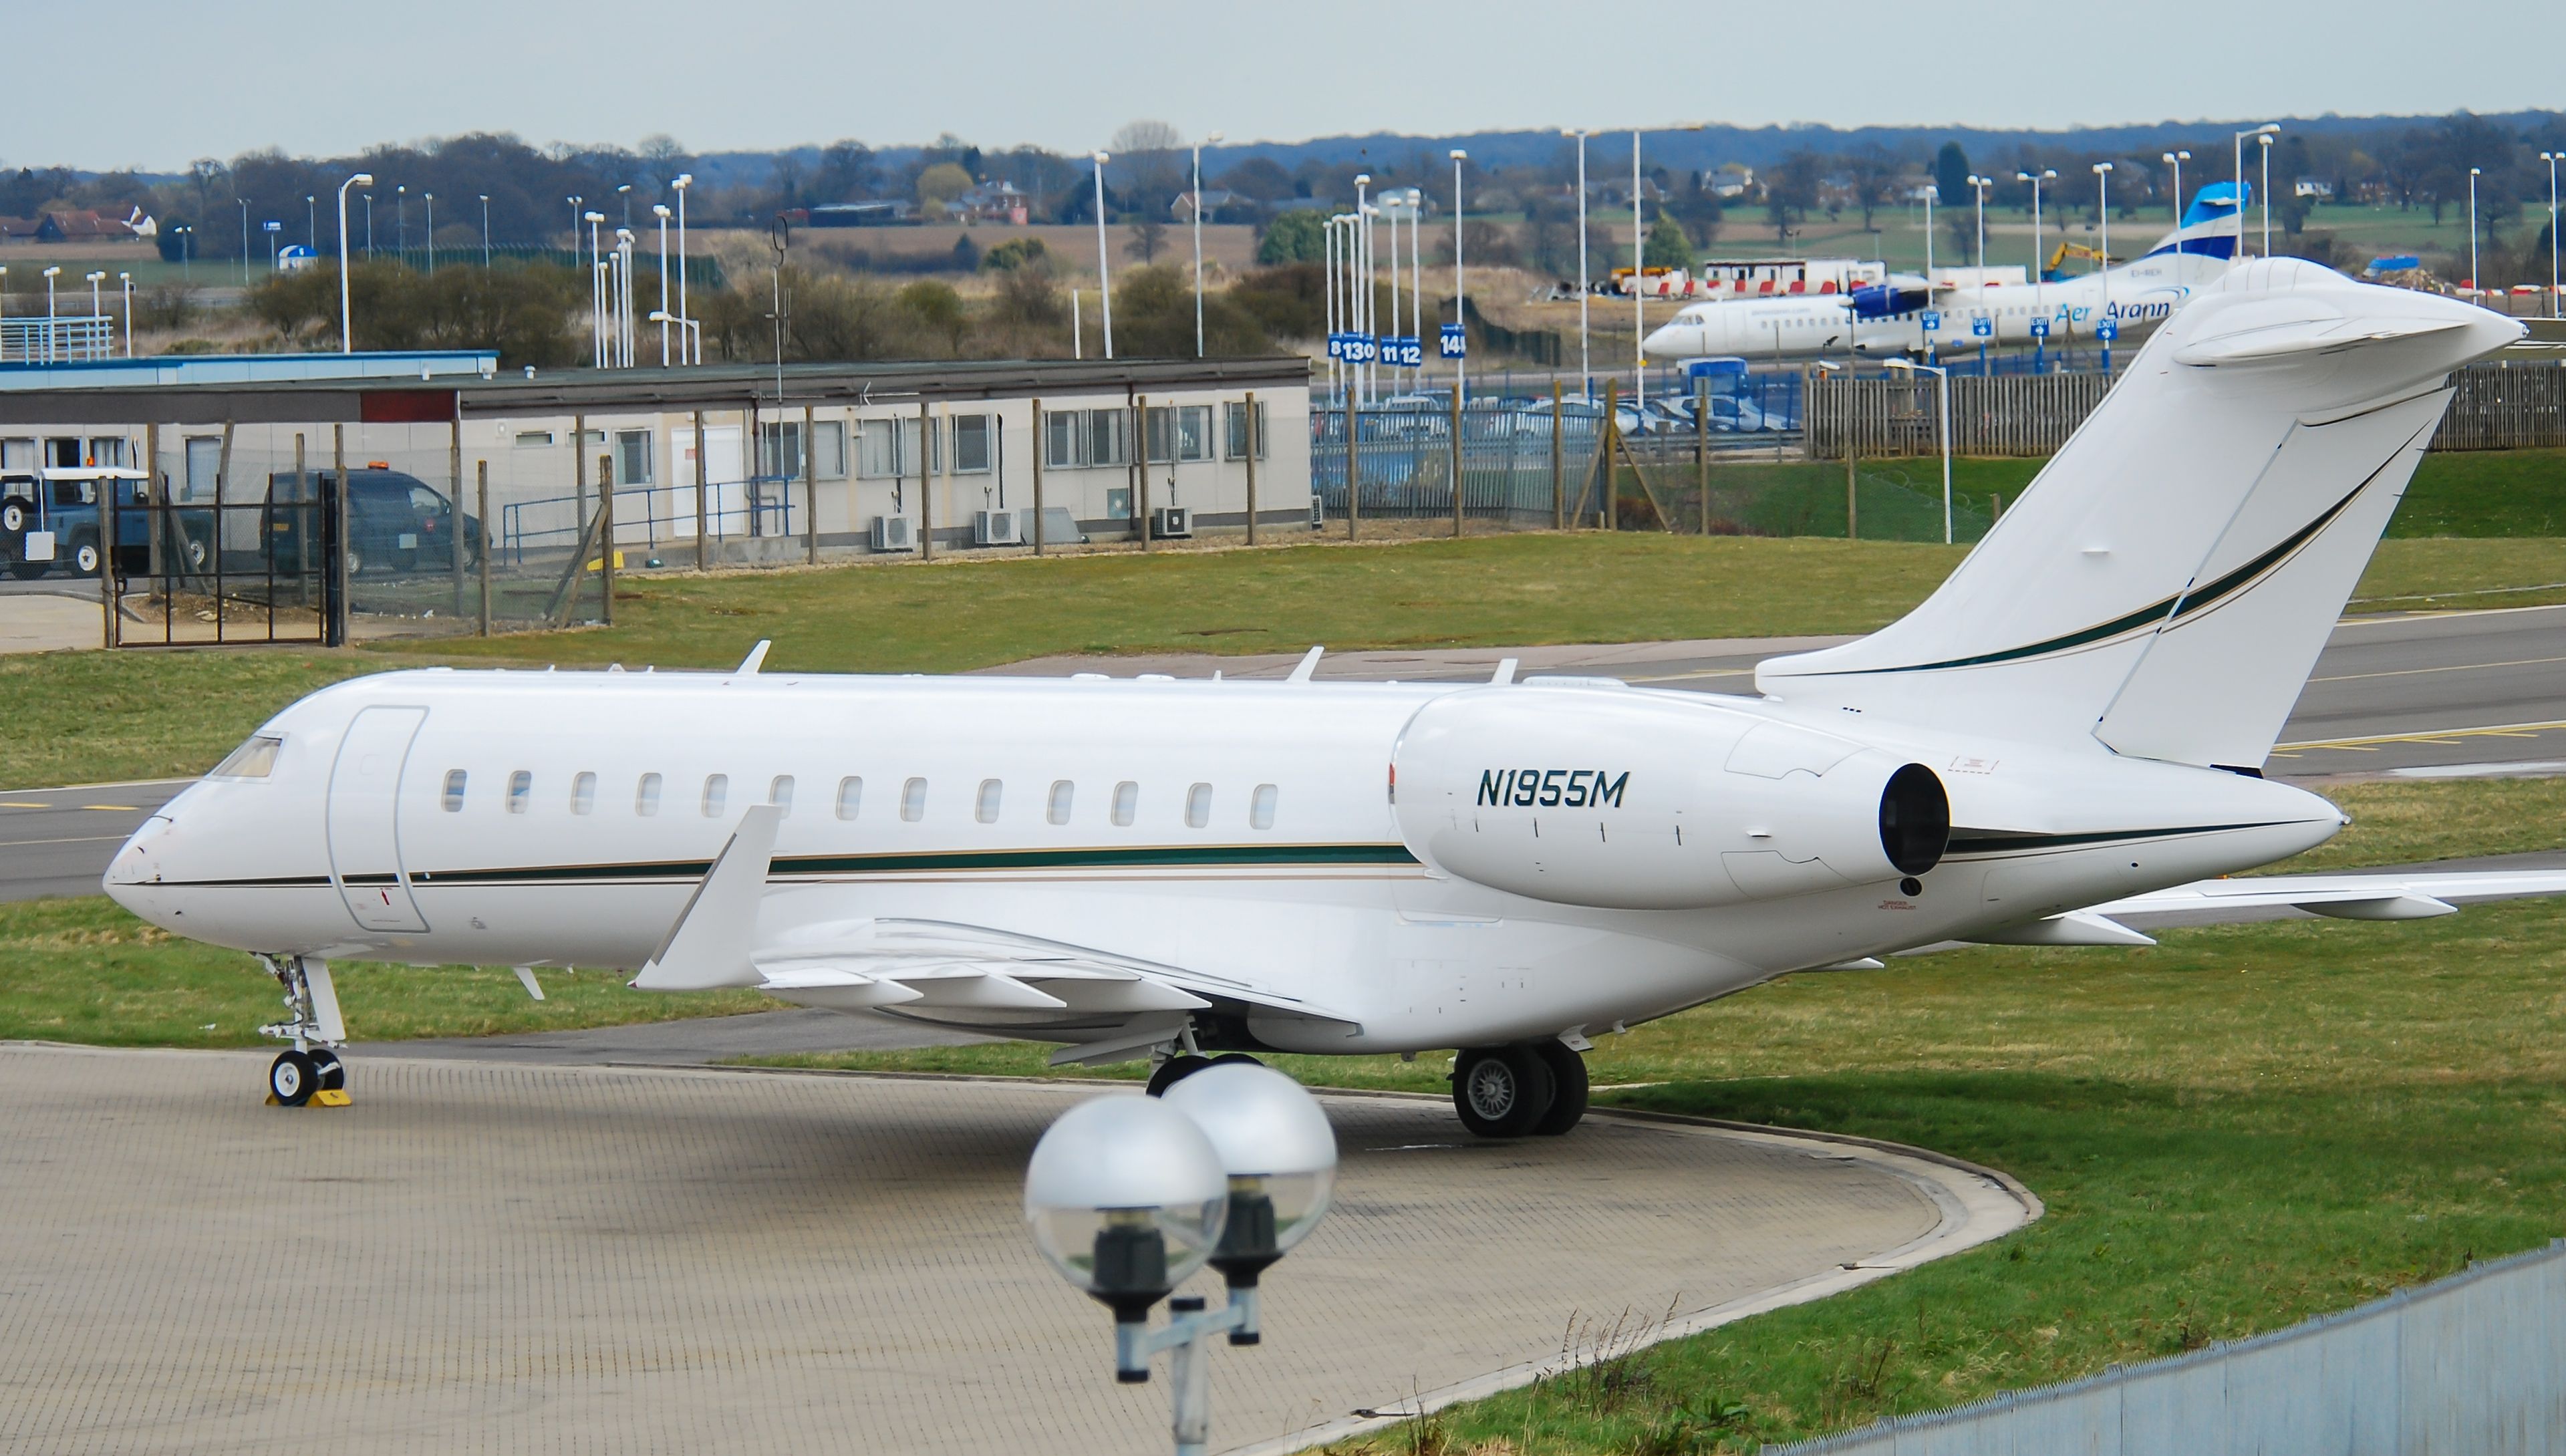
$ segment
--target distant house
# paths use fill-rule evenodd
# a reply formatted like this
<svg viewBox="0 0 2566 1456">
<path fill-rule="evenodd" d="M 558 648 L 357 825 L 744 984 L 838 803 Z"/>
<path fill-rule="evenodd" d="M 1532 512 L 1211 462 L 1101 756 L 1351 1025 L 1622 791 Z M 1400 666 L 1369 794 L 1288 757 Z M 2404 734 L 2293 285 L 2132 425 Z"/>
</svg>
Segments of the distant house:
<svg viewBox="0 0 2566 1456">
<path fill-rule="evenodd" d="M 2330 181 L 2315 178 L 2301 177 L 2294 182 L 2294 197 L 2330 202 L 2335 194 L 2334 184 Z"/>
<path fill-rule="evenodd" d="M 1253 208 L 1253 201 L 1225 189 L 1206 188 L 1200 193 L 1201 205 L 1206 217 L 1215 217 L 1225 209 L 1244 203 Z M 1188 221 L 1191 217 L 1191 193 L 1180 193 L 1170 201 L 1168 212 L 1173 219 Z"/>
<path fill-rule="evenodd" d="M 34 242 L 46 219 L 39 217 L 16 218 L 0 217 L 0 242 Z"/>
<path fill-rule="evenodd" d="M 987 223 L 1024 226 L 1029 220 L 1030 199 L 1009 180 L 979 182 L 947 204 L 954 219 L 968 223 Z"/>
<path fill-rule="evenodd" d="M 1702 175 L 1701 185 L 1723 199 L 1735 199 L 1751 195 L 1758 186 L 1753 168 L 1735 162 L 1723 163 Z"/>
<path fill-rule="evenodd" d="M 902 199 L 827 204 L 809 208 L 802 221 L 803 225 L 814 228 L 866 227 L 907 225 L 917 221 L 914 205 Z"/>
<path fill-rule="evenodd" d="M 35 241 L 50 243 L 69 242 L 130 241 L 137 235 L 135 229 L 127 221 L 92 210 L 66 211 L 47 213 L 41 220 L 35 234 Z"/>
</svg>

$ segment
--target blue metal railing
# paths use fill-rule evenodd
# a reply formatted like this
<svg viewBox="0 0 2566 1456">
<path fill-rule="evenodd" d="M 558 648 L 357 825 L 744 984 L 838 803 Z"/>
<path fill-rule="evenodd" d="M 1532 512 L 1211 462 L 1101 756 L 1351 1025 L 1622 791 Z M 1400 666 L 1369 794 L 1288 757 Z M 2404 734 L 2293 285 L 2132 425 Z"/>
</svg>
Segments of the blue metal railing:
<svg viewBox="0 0 2566 1456">
<path fill-rule="evenodd" d="M 790 537 L 796 530 L 795 476 L 767 475 L 704 486 L 704 534 L 711 538 Z M 528 552 L 575 550 L 588 530 L 598 497 L 592 492 L 507 503 L 500 514 L 499 549 L 515 567 L 524 565 Z M 695 534 L 695 486 L 687 485 L 619 486 L 614 489 L 614 545 L 655 549 L 671 542 L 692 542 Z"/>
</svg>

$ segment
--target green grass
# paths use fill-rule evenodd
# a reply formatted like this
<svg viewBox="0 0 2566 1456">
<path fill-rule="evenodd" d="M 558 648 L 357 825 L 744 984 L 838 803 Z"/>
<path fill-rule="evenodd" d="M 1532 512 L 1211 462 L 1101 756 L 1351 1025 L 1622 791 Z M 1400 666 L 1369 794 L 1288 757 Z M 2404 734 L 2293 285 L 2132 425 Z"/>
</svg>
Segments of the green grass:
<svg viewBox="0 0 2566 1456">
<path fill-rule="evenodd" d="M 2429 453 L 2420 465 L 2388 533 L 2391 538 L 2449 537 L 2473 538 L 2566 537 L 2566 449 Z"/>
<path fill-rule="evenodd" d="M 31 1039 L 99 1045 L 213 1048 L 263 1046 L 256 1027 L 283 1017 L 282 992 L 247 955 L 179 939 L 134 918 L 103 896 L 0 903 L 0 1040 Z M 336 968 L 334 980 L 351 1033 L 360 1040 L 492 1035 L 627 1024 L 775 1008 L 774 1003 L 746 991 L 677 997 L 630 991 L 613 972 L 541 971 L 547 1000 L 532 1002 L 509 969 L 377 967 L 352 962 Z"/>
<path fill-rule="evenodd" d="M 2012 1172 L 2047 1202 L 2043 1220 L 2000 1242 L 1814 1305 L 1778 1312 L 1478 1402 L 1349 1449 L 1514 1452 L 1736 1451 L 2091 1372 L 2277 1328 L 2566 1233 L 2566 903 L 2530 900 L 2394 926 L 2323 920 L 2168 931 L 2147 951 L 1977 949 L 1898 960 L 1881 973 L 1800 975 L 1601 1042 L 1590 1058 L 1600 1102 L 1881 1137 L 1937 1148 Z M 2530 783 L 2357 785 L 2339 794 L 2357 828 L 2291 867 L 2332 867 L 2566 844 L 2566 780 Z M 1042 1073 L 1044 1048 L 1004 1045 L 778 1061 L 811 1065 L 1015 1075 Z M 1272 1059 L 1307 1081 L 1443 1093 L 1446 1058 Z"/>
</svg>

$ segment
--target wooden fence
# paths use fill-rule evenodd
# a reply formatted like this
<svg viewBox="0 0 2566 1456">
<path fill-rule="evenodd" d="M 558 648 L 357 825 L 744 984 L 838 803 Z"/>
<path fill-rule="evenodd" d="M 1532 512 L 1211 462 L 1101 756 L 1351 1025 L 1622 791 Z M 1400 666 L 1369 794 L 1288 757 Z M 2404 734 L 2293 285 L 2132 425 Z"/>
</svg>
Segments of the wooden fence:
<svg viewBox="0 0 2566 1456">
<path fill-rule="evenodd" d="M 1951 444 L 1955 455 L 2044 457 L 2055 452 L 2105 395 L 2109 381 L 2097 372 L 2041 375 L 1953 376 L 1950 380 Z M 2431 448 L 2444 451 L 2566 446 L 2566 365 L 2542 363 L 2476 364 L 2452 376 L 2456 393 Z M 1815 458 L 1843 458 L 1848 441 L 1862 459 L 1937 453 L 1935 381 L 1929 374 L 1916 379 L 1852 379 L 1821 375 L 1811 381 L 1808 396 L 1808 454 Z"/>
</svg>

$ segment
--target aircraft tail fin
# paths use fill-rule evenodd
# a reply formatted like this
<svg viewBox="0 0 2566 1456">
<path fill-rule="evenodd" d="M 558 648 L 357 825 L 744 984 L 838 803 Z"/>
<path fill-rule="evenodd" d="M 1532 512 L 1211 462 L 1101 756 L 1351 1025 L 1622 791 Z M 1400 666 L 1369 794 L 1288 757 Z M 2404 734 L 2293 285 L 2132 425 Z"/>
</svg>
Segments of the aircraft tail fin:
<svg viewBox="0 0 2566 1456">
<path fill-rule="evenodd" d="M 2247 263 L 2206 288 L 2156 333 L 2101 404 L 1950 578 L 1911 614 L 1857 643 L 1762 663 L 1758 688 L 1779 700 L 2020 741 L 2066 743 L 2092 737 L 2120 754 L 2206 765 L 2260 766 L 2447 405 L 2447 372 L 2520 337 L 2521 324 L 2452 299 L 2356 283 L 2315 264 L 2283 258 Z"/>
</svg>

